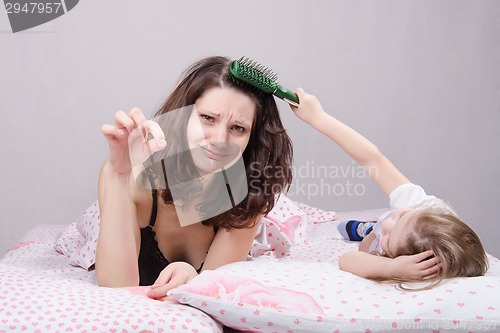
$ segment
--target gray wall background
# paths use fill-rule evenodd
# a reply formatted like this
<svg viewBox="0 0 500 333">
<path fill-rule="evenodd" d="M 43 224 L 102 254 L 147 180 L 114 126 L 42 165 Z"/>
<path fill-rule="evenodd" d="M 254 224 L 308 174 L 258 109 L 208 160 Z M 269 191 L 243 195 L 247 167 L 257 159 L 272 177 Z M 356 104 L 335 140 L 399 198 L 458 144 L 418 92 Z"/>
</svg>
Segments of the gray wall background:
<svg viewBox="0 0 500 333">
<path fill-rule="evenodd" d="M 326 110 L 368 137 L 413 181 L 451 203 L 462 217 L 479 233 L 489 253 L 500 256 L 498 219 L 500 144 L 500 1 L 429 0 L 387 1 L 302 1 L 290 0 L 239 2 L 234 1 L 86 0 L 60 18 L 25 32 L 11 34 L 5 10 L 0 8 L 0 142 L 1 164 L 0 255 L 6 252 L 31 227 L 41 224 L 70 224 L 95 200 L 98 171 L 107 153 L 107 145 L 99 130 L 101 124 L 112 121 L 114 112 L 140 106 L 146 114 L 152 114 L 174 86 L 182 70 L 199 58 L 219 54 L 235 58 L 246 55 L 272 68 L 279 74 L 281 83 L 289 88 L 302 87 L 319 98 Z M 285 124 L 295 144 L 295 182 L 289 193 L 296 200 L 328 210 L 341 211 L 385 207 L 389 204 L 384 194 L 338 147 L 293 116 L 285 103 L 278 101 Z"/>
</svg>

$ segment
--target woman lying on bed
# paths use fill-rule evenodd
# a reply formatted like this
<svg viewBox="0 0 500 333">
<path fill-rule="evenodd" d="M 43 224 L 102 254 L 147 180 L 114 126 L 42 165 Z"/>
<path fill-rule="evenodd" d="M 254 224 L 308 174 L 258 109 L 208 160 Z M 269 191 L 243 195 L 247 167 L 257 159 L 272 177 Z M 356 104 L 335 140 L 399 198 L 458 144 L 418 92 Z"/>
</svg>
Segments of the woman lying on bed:
<svg viewBox="0 0 500 333">
<path fill-rule="evenodd" d="M 114 124 L 103 125 L 101 129 L 109 145 L 109 155 L 100 172 L 98 200 L 101 218 L 95 265 L 97 281 L 100 286 L 116 287 L 144 285 L 153 285 L 147 294 L 154 299 L 164 297 L 167 291 L 188 281 L 204 269 L 212 270 L 228 263 L 245 260 L 255 235 L 259 219 L 273 208 L 276 194 L 291 184 L 291 142 L 283 127 L 272 95 L 259 95 L 232 82 L 228 75 L 229 59 L 222 57 L 210 57 L 193 64 L 184 74 L 177 86 L 157 113 L 155 120 L 147 120 L 139 109 L 134 109 L 127 114 L 122 111 L 116 112 Z"/>
<path fill-rule="evenodd" d="M 339 230 L 345 238 L 353 240 L 362 240 L 358 251 L 343 254 L 339 261 L 340 268 L 359 276 L 376 280 L 398 282 L 400 287 L 402 282 L 427 280 L 434 284 L 445 278 L 458 277 L 483 276 L 488 268 L 488 260 L 480 240 L 474 231 L 458 218 L 453 210 L 440 199 L 426 194 L 423 188 L 410 182 L 378 149 L 374 144 L 349 127 L 325 112 L 317 99 L 301 89 L 296 89 L 301 103 L 299 108 L 291 108 L 299 118 L 330 138 L 364 168 L 389 196 L 392 210 L 381 216 L 376 223 L 353 221 L 339 224 Z"/>
</svg>

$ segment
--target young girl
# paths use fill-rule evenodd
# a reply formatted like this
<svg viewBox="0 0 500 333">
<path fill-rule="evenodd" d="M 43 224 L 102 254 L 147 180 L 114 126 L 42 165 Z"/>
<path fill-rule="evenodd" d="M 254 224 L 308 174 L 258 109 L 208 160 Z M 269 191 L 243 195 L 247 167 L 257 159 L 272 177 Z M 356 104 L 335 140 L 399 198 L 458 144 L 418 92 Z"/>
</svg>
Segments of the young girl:
<svg viewBox="0 0 500 333">
<path fill-rule="evenodd" d="M 187 282 L 204 269 L 213 269 L 232 262 L 245 260 L 256 232 L 261 216 L 272 209 L 276 195 L 291 183 L 291 142 L 283 127 L 272 95 L 259 95 L 236 84 L 229 77 L 229 59 L 222 57 L 210 57 L 193 64 L 184 74 L 179 83 L 155 116 L 158 121 L 147 120 L 139 109 L 134 109 L 127 114 L 121 110 L 115 114 L 115 124 L 104 124 L 101 129 L 109 144 L 109 157 L 101 168 L 98 198 L 101 218 L 95 265 L 97 281 L 100 286 L 116 287 L 144 285 L 152 285 L 148 295 L 153 298 L 163 298 L 168 290 Z M 244 196 L 233 201 L 234 185 L 228 178 L 238 156 L 242 157 L 244 175 L 235 176 L 237 188 L 244 179 Z M 226 181 L 222 188 L 231 198 L 229 209 L 220 209 L 216 200 L 219 192 L 211 192 L 215 177 Z M 187 207 L 201 213 L 188 215 L 199 219 L 185 224 L 178 215 Z M 145 188 L 143 179 L 150 179 L 151 187 Z M 211 215 L 202 214 L 208 210 Z"/>
<path fill-rule="evenodd" d="M 431 286 L 445 278 L 476 276 L 484 275 L 488 268 L 488 259 L 480 240 L 473 230 L 460 220 L 453 210 L 437 197 L 427 195 L 421 187 L 411 183 L 379 150 L 374 144 L 349 127 L 325 112 L 317 99 L 299 88 L 296 92 L 301 103 L 298 108 L 292 107 L 296 115 L 317 130 L 329 137 L 366 170 L 389 196 L 392 210 L 381 216 L 374 225 L 356 221 L 340 224 L 339 228 L 344 237 L 354 240 L 362 240 L 358 251 L 348 252 L 341 256 L 339 263 L 341 269 L 363 277 L 381 281 L 389 281 L 398 283 L 423 280 L 431 281 Z"/>
</svg>

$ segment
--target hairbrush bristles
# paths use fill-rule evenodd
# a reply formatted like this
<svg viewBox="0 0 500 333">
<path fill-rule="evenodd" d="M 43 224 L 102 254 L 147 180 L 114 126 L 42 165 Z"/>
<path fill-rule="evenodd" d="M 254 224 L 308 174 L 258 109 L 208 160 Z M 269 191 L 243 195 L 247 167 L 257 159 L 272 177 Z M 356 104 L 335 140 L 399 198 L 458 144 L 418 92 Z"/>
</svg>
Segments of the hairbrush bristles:
<svg viewBox="0 0 500 333">
<path fill-rule="evenodd" d="M 275 73 L 269 68 L 262 65 L 258 63 L 257 62 L 245 57 L 242 57 L 237 61 L 241 64 L 246 66 L 250 69 L 252 69 L 259 72 L 264 75 L 270 80 L 274 82 L 277 82 L 278 77 L 276 73 Z"/>
<path fill-rule="evenodd" d="M 257 88 L 260 92 L 271 93 L 278 97 L 295 106 L 298 106 L 299 100 L 297 95 L 277 83 L 278 76 L 270 69 L 246 57 L 243 57 L 238 60 L 232 61 L 229 68 L 230 70 L 230 75 L 233 81 L 245 87 Z"/>
<path fill-rule="evenodd" d="M 230 65 L 230 71 L 233 77 L 262 91 L 266 93 L 273 93 L 276 88 L 276 83 L 277 75 L 272 72 L 269 68 L 265 67 L 250 59 L 243 57 L 238 60 L 233 61 Z"/>
<path fill-rule="evenodd" d="M 246 90 L 249 90 L 253 92 L 259 96 L 261 96 L 268 93 L 257 87 L 246 82 L 241 79 L 238 78 L 230 72 L 229 73 L 228 75 L 232 82 L 233 82 L 239 86 Z"/>
</svg>

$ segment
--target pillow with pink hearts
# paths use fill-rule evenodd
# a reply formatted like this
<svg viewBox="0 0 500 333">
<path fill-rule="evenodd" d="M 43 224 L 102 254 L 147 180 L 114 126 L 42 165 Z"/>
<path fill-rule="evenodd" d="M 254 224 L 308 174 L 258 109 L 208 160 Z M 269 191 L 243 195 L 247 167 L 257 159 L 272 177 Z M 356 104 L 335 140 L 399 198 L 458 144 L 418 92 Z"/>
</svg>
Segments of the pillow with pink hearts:
<svg viewBox="0 0 500 333">
<path fill-rule="evenodd" d="M 495 331 L 493 327 L 500 328 L 500 298 L 495 295 L 500 289 L 500 274 L 498 259 L 492 259 L 493 269 L 486 276 L 473 278 L 458 278 L 446 280 L 429 290 L 417 291 L 404 291 L 396 289 L 392 284 L 380 283 L 358 277 L 338 269 L 337 264 L 313 262 L 273 261 L 259 261 L 239 262 L 224 266 L 214 271 L 205 271 L 185 285 L 173 289 L 168 293 L 182 303 L 200 309 L 228 327 L 244 331 L 261 332 L 316 332 L 383 332 L 395 330 L 420 331 Z M 409 287 L 422 287 L 421 284 Z"/>
<path fill-rule="evenodd" d="M 77 219 L 77 221 L 70 224 L 57 240 L 55 244 L 55 249 L 60 253 L 68 257 L 70 265 L 79 266 L 85 269 L 89 269 L 95 264 L 97 241 L 99 233 L 100 214 L 97 200 Z"/>
<path fill-rule="evenodd" d="M 336 216 L 335 212 L 312 207 L 303 203 L 299 203 L 292 200 L 284 194 L 280 194 L 277 198 L 274 206 L 270 213 L 261 219 L 261 223 L 255 237 L 249 255 L 250 258 L 283 259 L 292 260 L 291 250 L 292 246 L 302 243 L 307 239 L 314 223 L 321 223 L 334 220 Z"/>
</svg>

